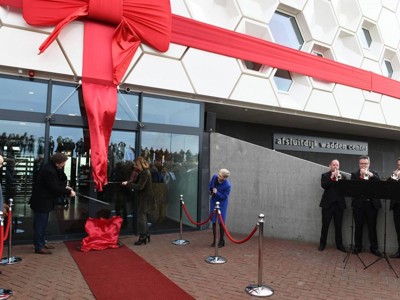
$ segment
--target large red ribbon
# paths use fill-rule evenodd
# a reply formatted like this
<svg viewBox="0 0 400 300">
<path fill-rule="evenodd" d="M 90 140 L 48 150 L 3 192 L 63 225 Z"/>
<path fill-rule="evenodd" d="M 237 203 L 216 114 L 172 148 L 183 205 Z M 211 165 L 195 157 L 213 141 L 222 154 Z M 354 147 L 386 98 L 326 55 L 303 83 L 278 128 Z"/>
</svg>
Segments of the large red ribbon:
<svg viewBox="0 0 400 300">
<path fill-rule="evenodd" d="M 1 0 L 0 4 L 7 4 L 13 6 L 22 6 L 24 19 L 28 24 L 38 26 L 56 26 L 54 30 L 40 47 L 40 52 L 45 51 L 67 24 L 77 19 L 84 20 L 84 36 L 83 59 L 82 82 L 83 96 L 88 119 L 90 134 L 92 174 L 99 192 L 107 182 L 108 146 L 115 117 L 117 105 L 117 94 L 116 85 L 120 83 L 137 49 L 142 42 L 162 52 L 168 50 L 171 32 L 171 12 L 169 0 L 21 0 L 12 1 L 8 0 Z"/>
</svg>

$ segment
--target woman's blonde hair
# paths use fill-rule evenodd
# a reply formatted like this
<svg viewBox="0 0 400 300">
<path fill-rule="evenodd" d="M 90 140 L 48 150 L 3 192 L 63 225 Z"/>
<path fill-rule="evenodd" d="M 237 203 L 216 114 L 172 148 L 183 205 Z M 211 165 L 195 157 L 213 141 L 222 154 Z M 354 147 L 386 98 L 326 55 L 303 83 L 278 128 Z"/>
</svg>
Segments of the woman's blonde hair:
<svg viewBox="0 0 400 300">
<path fill-rule="evenodd" d="M 138 157 L 137 157 L 134 161 L 137 168 L 141 171 L 149 168 L 149 165 L 147 161 L 141 156 L 140 156 Z"/>
<path fill-rule="evenodd" d="M 226 169 L 221 169 L 219 170 L 219 174 L 221 174 L 224 178 L 228 178 L 230 175 L 230 171 Z"/>
</svg>

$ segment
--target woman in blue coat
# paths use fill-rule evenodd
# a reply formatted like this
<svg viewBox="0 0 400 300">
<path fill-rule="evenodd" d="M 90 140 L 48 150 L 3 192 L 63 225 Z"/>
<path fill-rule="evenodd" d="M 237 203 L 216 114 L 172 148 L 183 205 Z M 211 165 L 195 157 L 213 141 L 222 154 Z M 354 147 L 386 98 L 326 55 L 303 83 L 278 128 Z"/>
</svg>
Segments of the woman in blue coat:
<svg viewBox="0 0 400 300">
<path fill-rule="evenodd" d="M 222 218 L 225 224 L 226 220 L 226 216 L 228 205 L 228 200 L 231 189 L 231 185 L 228 179 L 230 172 L 226 169 L 220 169 L 218 174 L 214 174 L 209 184 L 209 191 L 211 196 L 210 203 L 210 214 L 214 211 L 216 202 L 220 202 L 220 210 Z M 216 214 L 211 218 L 213 229 L 213 234 L 214 238 L 211 246 L 215 248 L 216 223 L 217 214 Z M 218 245 L 219 249 L 225 245 L 224 238 L 224 231 L 222 226 L 220 226 L 220 237 Z"/>
</svg>

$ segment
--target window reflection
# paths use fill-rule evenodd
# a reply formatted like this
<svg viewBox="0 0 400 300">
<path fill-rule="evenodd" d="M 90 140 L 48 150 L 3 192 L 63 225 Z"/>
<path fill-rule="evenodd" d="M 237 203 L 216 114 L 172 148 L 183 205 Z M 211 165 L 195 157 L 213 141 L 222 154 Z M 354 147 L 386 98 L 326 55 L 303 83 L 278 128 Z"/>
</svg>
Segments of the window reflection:
<svg viewBox="0 0 400 300">
<path fill-rule="evenodd" d="M 148 132 L 143 132 L 141 154 L 151 165 L 151 170 L 156 203 L 156 209 L 152 215 L 153 222 L 160 223 L 170 220 L 179 221 L 179 215 L 180 207 L 179 198 L 182 194 L 187 201 L 186 205 L 191 215 L 196 217 L 197 209 L 198 164 L 199 140 L 198 136 L 179 134 Z M 192 226 L 188 221 L 186 225 Z"/>
<path fill-rule="evenodd" d="M 175 101 L 163 99 L 147 96 L 145 96 L 143 100 L 143 121 L 152 123 L 174 125 L 182 126 L 199 127 L 200 125 L 200 105 L 198 104 L 185 102 Z"/>
<path fill-rule="evenodd" d="M 274 14 L 269 24 L 272 34 L 276 43 L 299 50 L 303 46 L 304 40 L 301 34 L 296 20 L 294 17 L 277 11 Z"/>
<path fill-rule="evenodd" d="M 81 106 L 79 100 L 78 85 L 74 86 L 60 85 L 52 85 L 52 95 L 51 114 L 62 114 L 72 116 L 81 116 Z"/>
<path fill-rule="evenodd" d="M 30 223 L 25 221 L 23 217 L 31 217 L 31 211 L 28 204 L 31 193 L 35 162 L 41 157 L 38 153 L 38 149 L 40 149 L 40 141 L 44 135 L 44 125 L 35 123 L 8 121 L 0 121 L 3 132 L 0 137 L 0 152 L 3 156 L 5 161 L 3 165 L 0 169 L 0 178 L 4 194 L 4 199 L 7 203 L 12 197 L 13 201 L 13 215 L 15 218 L 15 233 L 18 233 L 17 238 L 28 239 L 32 238 Z"/>
<path fill-rule="evenodd" d="M 116 120 L 138 121 L 138 95 L 135 94 L 131 94 L 119 91 L 118 96 L 118 105 L 116 115 Z"/>
<path fill-rule="evenodd" d="M 0 108 L 3 109 L 16 110 L 34 112 L 45 112 L 46 107 L 47 93 L 47 84 L 39 82 L 34 82 L 26 80 L 20 80 L 4 78 L 0 78 Z"/>
</svg>

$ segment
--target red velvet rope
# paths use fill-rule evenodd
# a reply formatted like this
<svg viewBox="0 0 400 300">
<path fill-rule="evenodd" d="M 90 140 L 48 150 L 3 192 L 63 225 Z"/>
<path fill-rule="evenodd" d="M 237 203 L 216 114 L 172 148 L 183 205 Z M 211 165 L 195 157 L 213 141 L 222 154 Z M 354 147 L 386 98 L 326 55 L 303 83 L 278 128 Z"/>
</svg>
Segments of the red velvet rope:
<svg viewBox="0 0 400 300">
<path fill-rule="evenodd" d="M 228 237 L 233 243 L 240 244 L 247 242 L 250 238 L 254 235 L 258 228 L 259 227 L 255 226 L 251 233 L 244 239 L 242 240 L 237 240 L 233 239 L 233 238 L 230 234 L 225 225 L 223 221 L 222 215 L 220 214 L 219 213 L 219 218 L 220 224 L 223 228 L 225 232 Z"/>
<path fill-rule="evenodd" d="M 188 212 L 186 207 L 184 203 L 182 205 L 186 215 L 187 215 L 188 218 L 190 222 L 198 226 L 204 225 L 205 224 L 209 222 L 214 214 L 215 214 L 215 210 L 211 213 L 209 217 L 203 222 L 198 223 L 192 219 Z"/>
<path fill-rule="evenodd" d="M 4 240 L 4 241 L 8 239 L 10 229 L 10 225 L 12 218 L 12 210 L 9 210 L 7 219 L 7 223 L 5 231 L 3 240 Z"/>
<path fill-rule="evenodd" d="M 4 247 L 4 233 L 3 228 L 4 222 L 3 225 L 0 225 L 0 255 L 2 255 Z"/>
</svg>

